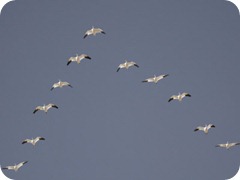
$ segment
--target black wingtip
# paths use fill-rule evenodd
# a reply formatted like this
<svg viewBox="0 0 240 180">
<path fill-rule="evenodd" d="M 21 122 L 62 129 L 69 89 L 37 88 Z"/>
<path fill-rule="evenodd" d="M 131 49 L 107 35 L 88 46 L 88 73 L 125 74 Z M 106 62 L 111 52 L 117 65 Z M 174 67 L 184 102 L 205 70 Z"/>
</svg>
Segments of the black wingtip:
<svg viewBox="0 0 240 180">
<path fill-rule="evenodd" d="M 50 90 L 52 91 L 54 88 L 53 86 Z"/>
<path fill-rule="evenodd" d="M 107 34 L 103 31 L 100 33 L 105 34 Z"/>
<path fill-rule="evenodd" d="M 34 114 L 39 110 L 34 110 L 33 113 Z"/>
<path fill-rule="evenodd" d="M 93 59 L 89 56 L 85 56 L 86 59 Z"/>
<path fill-rule="evenodd" d="M 70 61 L 68 61 L 67 64 L 67 66 L 72 62 Z"/>
<path fill-rule="evenodd" d="M 83 38 L 84 39 L 89 35 L 85 34 Z"/>
<path fill-rule="evenodd" d="M 194 132 L 200 130 L 198 129 L 194 129 Z"/>
<path fill-rule="evenodd" d="M 20 144 L 24 144 L 28 142 L 24 141 Z"/>
<path fill-rule="evenodd" d="M 136 66 L 138 69 L 139 67 L 139 65 L 135 64 L 133 65 Z"/>
<path fill-rule="evenodd" d="M 119 67 L 116 72 L 117 72 L 121 69 Z"/>
<path fill-rule="evenodd" d="M 57 110 L 58 108 L 58 106 L 54 105 L 52 107 L 56 108 Z"/>
<path fill-rule="evenodd" d="M 169 102 L 173 100 L 173 98 L 171 98 L 167 101 Z"/>
<path fill-rule="evenodd" d="M 147 80 L 144 80 L 142 81 L 143 83 L 148 82 Z"/>
<path fill-rule="evenodd" d="M 69 84 L 68 86 L 72 88 L 73 88 L 73 86 Z"/>
</svg>

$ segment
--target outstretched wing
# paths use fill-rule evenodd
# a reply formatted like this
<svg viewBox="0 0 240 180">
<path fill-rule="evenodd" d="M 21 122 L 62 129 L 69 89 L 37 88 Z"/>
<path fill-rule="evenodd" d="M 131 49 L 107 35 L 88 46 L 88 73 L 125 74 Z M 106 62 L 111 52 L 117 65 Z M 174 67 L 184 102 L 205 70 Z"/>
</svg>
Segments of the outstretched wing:
<svg viewBox="0 0 240 180">
<path fill-rule="evenodd" d="M 227 144 L 217 144 L 216 147 L 224 147 L 225 149 L 226 145 Z"/>
<path fill-rule="evenodd" d="M 67 82 L 62 82 L 63 86 L 68 86 L 72 88 L 71 84 Z"/>
<path fill-rule="evenodd" d="M 52 107 L 58 109 L 58 106 L 54 104 L 51 103 L 47 105 L 47 109 L 51 108 Z"/>
<path fill-rule="evenodd" d="M 141 82 L 154 82 L 154 79 L 152 78 L 148 78 L 143 81 Z"/>
<path fill-rule="evenodd" d="M 87 30 L 83 38 L 85 39 L 86 37 L 92 34 L 92 30 L 88 30 L 88 32 Z"/>
<path fill-rule="evenodd" d="M 91 59 L 91 57 L 85 54 L 81 54 L 85 57 L 83 58 L 90 59 Z"/>
<path fill-rule="evenodd" d="M 207 127 L 209 130 L 211 128 L 215 128 L 215 125 L 211 124 L 210 123 Z"/>
<path fill-rule="evenodd" d="M 45 140 L 45 138 L 41 137 L 36 137 L 36 140 Z"/>
<path fill-rule="evenodd" d="M 30 139 L 25 139 L 22 143 L 22 144 L 29 143 Z"/>
<path fill-rule="evenodd" d="M 12 170 L 14 169 L 14 166 L 7 166 L 0 169 L 7 170 L 5 169 Z"/>
<path fill-rule="evenodd" d="M 59 87 L 59 84 L 58 83 L 54 83 L 51 89 L 50 88 L 51 91 L 55 88 Z"/>
<path fill-rule="evenodd" d="M 76 61 L 76 57 L 70 57 L 68 60 L 67 64 L 68 66 L 71 62 Z"/>
<path fill-rule="evenodd" d="M 194 131 L 202 130 L 203 132 L 204 128 L 205 127 L 200 126 L 198 126 Z"/>
<path fill-rule="evenodd" d="M 127 65 L 131 66 L 135 66 L 139 68 L 139 67 L 135 62 L 131 61 L 127 63 L 129 64 Z"/>
<path fill-rule="evenodd" d="M 188 96 L 186 97 L 190 97 L 192 96 L 188 93 L 182 93 L 182 97 Z"/>
<path fill-rule="evenodd" d="M 101 33 L 106 34 L 103 30 L 99 28 L 95 28 L 94 31 L 97 33 Z"/>
<path fill-rule="evenodd" d="M 229 145 L 230 147 L 238 145 L 240 145 L 240 143 L 238 142 L 234 143 L 230 143 Z"/>
<path fill-rule="evenodd" d="M 33 112 L 35 114 L 37 111 L 42 110 L 42 106 L 37 106 Z"/>
<path fill-rule="evenodd" d="M 25 161 L 20 163 L 17 165 L 17 168 L 20 168 L 21 167 L 29 161 Z"/>
<path fill-rule="evenodd" d="M 125 68 L 125 64 L 123 63 L 124 64 L 120 64 L 118 67 L 117 72 L 122 68 Z"/>
<path fill-rule="evenodd" d="M 178 96 L 174 95 L 173 96 L 172 95 L 168 101 L 169 102 L 173 100 L 173 99 L 177 99 L 177 97 Z"/>
</svg>

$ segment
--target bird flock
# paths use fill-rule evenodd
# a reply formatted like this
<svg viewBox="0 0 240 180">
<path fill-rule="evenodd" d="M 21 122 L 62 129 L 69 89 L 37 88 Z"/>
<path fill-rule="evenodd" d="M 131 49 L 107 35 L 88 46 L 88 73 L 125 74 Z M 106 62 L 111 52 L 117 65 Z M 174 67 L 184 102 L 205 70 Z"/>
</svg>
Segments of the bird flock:
<svg viewBox="0 0 240 180">
<path fill-rule="evenodd" d="M 79 65 L 82 60 L 86 59 L 90 60 L 92 59 L 89 55 L 83 54 L 79 55 L 77 53 L 75 57 L 71 57 L 68 59 L 67 66 L 72 62 L 77 62 Z M 51 103 L 42 106 L 38 106 L 34 109 L 33 114 L 34 114 L 39 111 L 43 111 L 47 114 L 48 110 L 52 108 L 58 109 L 58 105 Z M 157 76 L 155 75 L 142 81 L 144 83 L 149 82 L 147 83 L 151 83 L 151 82 L 156 84 L 161 80 L 169 76 L 169 74 L 164 74 Z M 106 34 L 102 29 L 93 27 L 89 30 L 87 30 L 83 37 L 83 39 L 91 35 L 95 36 L 98 34 Z M 139 68 L 139 66 L 136 62 L 130 61 L 125 60 L 125 62 L 119 65 L 116 71 L 117 73 L 121 69 L 125 68 L 126 69 L 130 69 L 128 68 L 136 66 L 135 67 Z M 170 102 L 173 100 L 177 100 L 180 102 L 182 101 L 184 97 L 191 97 L 191 94 L 190 94 L 186 92 L 182 92 L 184 93 L 180 93 L 177 95 L 173 95 L 169 98 L 168 102 Z M 73 88 L 73 86 L 68 82 L 59 80 L 59 81 L 53 84 L 50 90 L 52 91 L 56 88 L 61 88 L 67 86 L 71 88 Z M 198 131 L 202 131 L 206 134 L 209 134 L 208 133 L 211 128 L 215 128 L 215 125 L 211 124 L 207 124 L 204 126 L 199 126 L 194 129 L 194 132 Z M 35 146 L 37 142 L 45 140 L 45 138 L 43 137 L 38 136 L 38 137 L 30 139 L 26 139 L 22 141 L 22 145 L 27 143 L 31 144 Z M 10 166 L 3 167 L 0 169 L 7 170 L 14 170 L 15 172 L 29 161 L 23 161 L 23 162 Z M 237 145 L 240 145 L 240 142 L 236 142 L 230 143 L 228 142 L 224 144 L 218 144 L 214 147 L 220 147 L 228 149 Z"/>
</svg>

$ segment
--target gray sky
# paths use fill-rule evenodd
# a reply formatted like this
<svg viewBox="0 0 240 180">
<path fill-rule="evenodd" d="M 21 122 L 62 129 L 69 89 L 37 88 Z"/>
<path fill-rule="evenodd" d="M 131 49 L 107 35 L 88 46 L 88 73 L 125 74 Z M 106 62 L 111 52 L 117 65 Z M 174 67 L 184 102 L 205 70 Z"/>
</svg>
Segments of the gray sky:
<svg viewBox="0 0 240 180">
<path fill-rule="evenodd" d="M 0 165 L 5 166 L 28 160 L 29 162 L 16 173 L 11 171 L 4 171 L 9 178 L 20 180 L 40 180 L 44 179 L 63 180 L 67 179 L 98 180 L 174 180 L 203 180 L 222 180 L 232 177 L 238 170 L 240 163 L 240 147 L 235 147 L 228 151 L 214 146 L 219 143 L 240 141 L 239 96 L 240 88 L 239 83 L 240 53 L 239 49 L 240 35 L 240 18 L 237 8 L 232 4 L 223 0 L 163 0 L 135 1 L 123 0 L 119 1 L 103 0 L 17 0 L 5 6 L 0 17 L 0 57 L 1 61 L 0 72 L 0 122 Z M 79 65 L 75 63 L 66 66 L 68 58 L 77 54 L 85 53 L 92 57 L 91 61 L 82 61 Z M 46 114 L 42 112 L 32 113 L 36 106 L 52 102 L 59 106 L 58 110 L 52 109 Z M 192 98 L 186 98 L 181 102 L 167 102 L 170 96 L 185 91 L 191 94 Z M 33 148 L 30 144 L 22 145 L 22 140 L 42 135 L 47 140 L 38 144 Z M 83 39 L 84 33 L 93 26 L 102 28 L 106 33 Z M 117 68 L 125 59 L 135 61 L 141 68 L 122 69 L 117 73 Z M 206 135 L 201 132 L 193 132 L 196 126 L 212 123 L 217 127 Z M 154 75 L 171 74 L 157 84 L 140 82 Z M 50 91 L 51 85 L 59 80 L 70 82 L 73 88 L 63 88 Z"/>
</svg>

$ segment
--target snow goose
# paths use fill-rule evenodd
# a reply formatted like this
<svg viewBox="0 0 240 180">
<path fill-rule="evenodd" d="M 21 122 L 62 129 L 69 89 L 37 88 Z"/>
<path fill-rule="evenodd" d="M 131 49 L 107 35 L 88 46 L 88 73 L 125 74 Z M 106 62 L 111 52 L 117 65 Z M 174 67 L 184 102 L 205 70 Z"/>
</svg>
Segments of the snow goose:
<svg viewBox="0 0 240 180">
<path fill-rule="evenodd" d="M 128 69 L 129 67 L 134 66 L 139 68 L 139 67 L 135 62 L 131 61 L 130 61 L 125 60 L 125 63 L 120 64 L 118 67 L 117 72 L 121 69 L 124 68 Z"/>
<path fill-rule="evenodd" d="M 103 30 L 99 28 L 94 28 L 92 25 L 92 29 L 86 31 L 86 32 L 83 38 L 85 38 L 90 35 L 94 35 L 94 36 L 99 33 L 106 34 Z"/>
<path fill-rule="evenodd" d="M 206 135 L 207 134 L 210 128 L 215 128 L 215 125 L 211 124 L 210 124 L 203 126 L 199 126 L 194 130 L 195 132 L 199 130 L 203 131 Z"/>
<path fill-rule="evenodd" d="M 60 79 L 59 82 L 53 84 L 52 88 L 49 90 L 53 91 L 52 90 L 59 87 L 60 88 L 65 87 L 63 86 L 68 86 L 72 88 L 73 87 L 69 84 L 71 83 L 61 81 Z"/>
<path fill-rule="evenodd" d="M 45 112 L 46 114 L 47 112 L 50 108 L 54 108 L 58 109 L 58 106 L 54 105 L 56 104 L 49 103 L 51 104 L 41 106 L 37 106 L 33 112 L 34 114 L 38 111 L 41 110 Z"/>
<path fill-rule="evenodd" d="M 68 66 L 71 62 L 77 62 L 79 65 L 80 63 L 83 59 L 89 59 L 90 61 L 91 57 L 85 54 L 81 54 L 81 55 L 76 54 L 76 56 L 74 57 L 70 57 L 67 63 Z"/>
<path fill-rule="evenodd" d="M 16 165 L 16 164 L 12 166 L 7 166 L 1 169 L 3 169 L 3 170 L 7 169 L 10 170 L 14 170 L 15 172 L 19 170 L 18 169 L 28 162 L 29 161 L 25 161 L 23 162 L 22 162 Z"/>
<path fill-rule="evenodd" d="M 45 138 L 41 137 L 36 137 L 35 139 L 31 138 L 33 139 L 25 139 L 22 143 L 22 144 L 29 143 L 33 145 L 34 147 L 36 143 L 40 140 L 45 140 Z"/>
<path fill-rule="evenodd" d="M 154 82 L 155 84 L 160 80 L 170 75 L 168 74 L 163 74 L 165 75 L 160 75 L 158 76 L 154 75 L 154 77 L 149 78 L 142 81 L 143 82 Z"/>
<path fill-rule="evenodd" d="M 240 143 L 238 142 L 232 143 L 228 143 L 228 142 L 225 144 L 220 144 L 216 145 L 216 147 L 220 147 L 228 149 L 234 146 L 239 145 L 240 145 Z"/>
<path fill-rule="evenodd" d="M 185 96 L 190 97 L 192 96 L 188 93 L 181 93 L 183 94 L 179 93 L 180 94 L 171 96 L 169 100 L 167 101 L 169 102 L 173 100 L 175 100 L 182 101 L 182 100 Z"/>
</svg>

